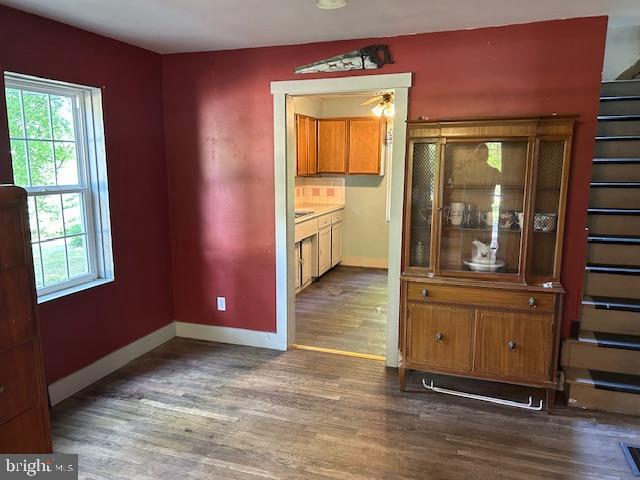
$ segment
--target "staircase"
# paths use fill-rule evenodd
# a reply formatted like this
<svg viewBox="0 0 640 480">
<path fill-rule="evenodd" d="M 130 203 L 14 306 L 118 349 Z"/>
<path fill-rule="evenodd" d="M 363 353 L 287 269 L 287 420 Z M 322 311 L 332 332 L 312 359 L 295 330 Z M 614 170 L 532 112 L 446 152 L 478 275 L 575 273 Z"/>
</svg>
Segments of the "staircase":
<svg viewBox="0 0 640 480">
<path fill-rule="evenodd" d="M 640 415 L 640 80 L 602 82 L 602 89 L 588 215 L 589 236 L 585 282 L 583 292 L 582 311 L 578 338 L 565 340 L 561 360 L 570 406 Z"/>
</svg>

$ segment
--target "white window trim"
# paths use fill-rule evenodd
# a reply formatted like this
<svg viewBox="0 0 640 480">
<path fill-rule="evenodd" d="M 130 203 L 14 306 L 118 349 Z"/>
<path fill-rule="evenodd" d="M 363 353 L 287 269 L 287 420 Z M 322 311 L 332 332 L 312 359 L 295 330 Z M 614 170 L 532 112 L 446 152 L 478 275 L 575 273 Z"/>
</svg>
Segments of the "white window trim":
<svg viewBox="0 0 640 480">
<path fill-rule="evenodd" d="M 115 279 L 112 245 L 105 144 L 102 101 L 100 88 L 79 85 L 29 76 L 11 72 L 4 72 L 5 87 L 23 89 L 48 93 L 56 92 L 77 98 L 80 114 L 76 119 L 75 131 L 82 131 L 82 140 L 78 154 L 82 156 L 84 168 L 79 169 L 79 174 L 85 187 L 56 187 L 55 191 L 66 190 L 82 193 L 85 204 L 85 222 L 92 247 L 88 253 L 90 269 L 89 274 L 38 290 L 38 304 L 111 282 Z M 28 187 L 26 189 L 30 196 L 47 193 L 48 188 Z"/>
</svg>

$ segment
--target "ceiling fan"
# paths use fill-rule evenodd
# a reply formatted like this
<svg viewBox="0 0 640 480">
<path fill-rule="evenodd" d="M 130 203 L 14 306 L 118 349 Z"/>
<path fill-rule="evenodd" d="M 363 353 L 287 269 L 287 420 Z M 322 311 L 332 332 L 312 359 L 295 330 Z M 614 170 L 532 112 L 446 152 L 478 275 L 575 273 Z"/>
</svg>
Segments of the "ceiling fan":
<svg viewBox="0 0 640 480">
<path fill-rule="evenodd" d="M 366 105 L 375 104 L 371 111 L 377 116 L 382 116 L 383 114 L 388 117 L 393 117 L 394 113 L 394 97 L 393 93 L 389 92 L 385 92 L 376 95 L 362 103 L 361 105 Z"/>
</svg>

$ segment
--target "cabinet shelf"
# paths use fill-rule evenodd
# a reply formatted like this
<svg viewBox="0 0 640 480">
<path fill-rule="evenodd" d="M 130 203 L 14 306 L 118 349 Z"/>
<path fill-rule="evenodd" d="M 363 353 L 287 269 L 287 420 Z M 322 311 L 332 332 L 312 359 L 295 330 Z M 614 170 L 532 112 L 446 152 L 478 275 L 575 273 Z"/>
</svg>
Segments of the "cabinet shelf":
<svg viewBox="0 0 640 480">
<path fill-rule="evenodd" d="M 445 185 L 444 189 L 488 189 L 493 190 L 500 184 L 486 185 L 462 185 Z M 505 189 L 522 190 L 524 189 L 524 185 L 500 185 L 501 189 L 503 190 Z"/>
</svg>

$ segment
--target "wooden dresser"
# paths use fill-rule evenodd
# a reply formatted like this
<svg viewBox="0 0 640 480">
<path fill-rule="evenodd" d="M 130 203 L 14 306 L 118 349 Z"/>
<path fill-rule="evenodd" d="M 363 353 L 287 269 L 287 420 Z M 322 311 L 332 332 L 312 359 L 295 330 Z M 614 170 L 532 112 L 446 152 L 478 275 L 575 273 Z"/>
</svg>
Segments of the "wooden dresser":
<svg viewBox="0 0 640 480">
<path fill-rule="evenodd" d="M 560 273 L 571 142 L 574 117 L 555 117 L 458 120 L 434 122 L 410 122 L 408 129 L 408 163 L 406 183 L 403 256 L 403 273 L 401 278 L 400 381 L 404 390 L 407 369 L 543 388 L 547 391 L 547 404 L 552 403 L 556 385 L 558 345 L 564 289 L 560 283 Z"/>
<path fill-rule="evenodd" d="M 14 186 L 0 186 L 0 453 L 48 453 L 52 450 L 48 411 L 48 405 L 41 353 L 37 315 L 37 310 L 26 191 Z"/>
</svg>

